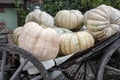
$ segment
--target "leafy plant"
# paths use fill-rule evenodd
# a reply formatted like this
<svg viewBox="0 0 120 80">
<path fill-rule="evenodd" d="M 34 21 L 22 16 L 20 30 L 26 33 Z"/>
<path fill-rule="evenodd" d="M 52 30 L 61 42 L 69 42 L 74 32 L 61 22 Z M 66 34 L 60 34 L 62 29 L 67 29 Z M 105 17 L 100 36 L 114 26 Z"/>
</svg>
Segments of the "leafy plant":
<svg viewBox="0 0 120 80">
<path fill-rule="evenodd" d="M 43 10 L 49 13 L 53 16 L 55 16 L 55 15 L 59 10 L 68 9 L 76 9 L 81 11 L 82 13 L 86 12 L 86 11 L 96 7 L 102 4 L 104 4 L 112 6 L 118 9 L 120 9 L 120 0 L 44 0 Z"/>
<path fill-rule="evenodd" d="M 27 13 L 28 15 L 28 10 L 23 7 L 25 6 L 21 5 L 20 6 L 19 0 L 14 0 L 15 10 L 18 12 L 20 19 L 21 22 L 20 22 L 22 26 L 24 24 Z"/>
</svg>

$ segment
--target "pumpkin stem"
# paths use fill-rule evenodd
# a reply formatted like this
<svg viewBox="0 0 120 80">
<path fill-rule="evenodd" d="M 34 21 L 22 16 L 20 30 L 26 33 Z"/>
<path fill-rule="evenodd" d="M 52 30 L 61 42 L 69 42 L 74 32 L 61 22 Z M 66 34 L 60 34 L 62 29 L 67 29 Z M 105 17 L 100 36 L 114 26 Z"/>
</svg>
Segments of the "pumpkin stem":
<svg viewBox="0 0 120 80">
<path fill-rule="evenodd" d="M 40 7 L 39 6 L 35 6 L 35 10 L 38 10 L 39 9 L 40 11 Z"/>
</svg>

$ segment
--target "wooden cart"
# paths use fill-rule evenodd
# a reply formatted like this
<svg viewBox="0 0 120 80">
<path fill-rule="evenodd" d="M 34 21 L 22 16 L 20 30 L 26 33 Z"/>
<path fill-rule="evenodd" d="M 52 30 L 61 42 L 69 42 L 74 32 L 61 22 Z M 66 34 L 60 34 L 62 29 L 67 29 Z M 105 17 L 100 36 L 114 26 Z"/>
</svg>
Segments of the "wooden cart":
<svg viewBox="0 0 120 80">
<path fill-rule="evenodd" d="M 0 57 L 1 55 L 0 62 L 0 80 L 120 80 L 119 76 L 120 74 L 120 69 L 119 71 L 120 65 L 120 58 L 119 60 L 120 54 L 120 33 L 117 33 L 109 38 L 103 41 L 97 43 L 92 47 L 81 52 L 79 51 L 73 53 L 73 54 L 51 60 L 46 61 L 42 62 L 36 58 L 31 54 L 25 50 L 24 50 L 17 46 L 12 43 L 11 32 L 2 32 L 0 35 L 5 37 L 0 38 Z M 28 73 L 24 68 L 30 61 L 38 71 L 39 73 L 32 75 L 28 74 Z M 21 55 L 24 59 L 24 60 L 21 64 L 20 61 L 20 57 Z"/>
</svg>

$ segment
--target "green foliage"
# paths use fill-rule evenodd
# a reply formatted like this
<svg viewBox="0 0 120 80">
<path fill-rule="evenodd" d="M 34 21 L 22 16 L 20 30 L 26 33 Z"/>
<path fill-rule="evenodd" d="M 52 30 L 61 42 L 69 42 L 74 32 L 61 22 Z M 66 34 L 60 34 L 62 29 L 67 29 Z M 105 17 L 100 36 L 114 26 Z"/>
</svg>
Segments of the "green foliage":
<svg viewBox="0 0 120 80">
<path fill-rule="evenodd" d="M 21 22 L 20 22 L 22 26 L 24 24 L 26 16 L 28 13 L 28 12 L 24 7 L 24 6 L 19 4 L 19 0 L 14 0 L 15 9 L 19 15 Z"/>
<path fill-rule="evenodd" d="M 17 7 L 19 7 L 19 0 L 14 0 L 14 5 Z"/>
<path fill-rule="evenodd" d="M 96 7 L 102 4 L 110 5 L 118 9 L 120 9 L 120 0 L 44 0 L 43 10 L 49 13 L 53 16 L 55 16 L 56 13 L 60 10 L 66 9 L 70 10 L 71 9 L 75 9 L 80 10 L 82 13 L 86 12 L 86 11 Z"/>
<path fill-rule="evenodd" d="M 22 20 L 21 19 L 21 24 L 24 24 L 26 15 L 28 14 L 28 11 L 23 8 L 23 6 L 19 6 L 21 7 L 17 7 L 14 9 L 18 12 L 19 16 Z"/>
<path fill-rule="evenodd" d="M 115 8 L 119 9 L 120 11 L 120 0 L 103 0 L 102 3 L 113 6 Z"/>
</svg>

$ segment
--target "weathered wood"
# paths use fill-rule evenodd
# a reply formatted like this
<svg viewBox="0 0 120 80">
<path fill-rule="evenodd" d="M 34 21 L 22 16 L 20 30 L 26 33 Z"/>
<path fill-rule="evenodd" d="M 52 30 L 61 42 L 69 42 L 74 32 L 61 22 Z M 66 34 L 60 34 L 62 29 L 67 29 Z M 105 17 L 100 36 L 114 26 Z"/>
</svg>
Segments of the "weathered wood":
<svg viewBox="0 0 120 80">
<path fill-rule="evenodd" d="M 103 76 L 100 75 L 104 75 L 104 69 L 107 65 L 106 61 L 107 62 L 111 59 L 110 56 L 115 53 L 115 51 L 119 48 L 120 40 L 119 41 L 120 37 L 120 33 L 118 33 L 113 36 L 97 44 L 91 48 L 87 50 L 80 52 L 79 51 L 75 53 L 76 54 L 72 56 L 72 57 L 62 64 L 56 67 L 61 67 L 59 68 L 64 69 L 64 73 L 63 74 L 65 73 L 65 69 L 69 68 L 71 66 L 76 64 L 80 65 L 81 62 L 85 62 L 92 61 L 92 60 L 97 61 L 97 59 L 99 63 L 99 59 L 98 57 L 101 56 L 100 59 L 103 61 L 99 64 L 98 62 L 99 66 L 102 66 L 101 68 L 98 69 L 97 67 L 96 69 L 94 71 L 92 67 L 90 67 L 93 72 L 91 73 L 93 73 L 95 77 L 97 77 L 98 80 L 102 80 Z M 67 74 L 66 78 L 67 77 L 69 79 L 68 75 L 71 76 L 75 76 L 76 76 L 76 77 L 77 78 L 75 79 L 80 78 L 78 74 L 78 76 L 75 75 L 77 74 L 73 74 L 71 75 L 71 74 Z M 84 79 L 78 79 L 79 80 L 85 80 L 85 76 L 86 74 L 87 73 L 83 73 L 83 77 Z M 85 69 L 87 69 L 85 65 L 84 70 L 86 72 L 87 70 Z M 103 53 L 103 52 L 107 50 L 108 51 L 107 53 Z M 102 55 L 102 54 L 106 54 L 107 55 Z M 101 59 L 101 57 L 105 57 L 103 58 Z M 98 66 L 98 65 L 95 66 L 99 67 Z M 103 71 L 101 72 L 98 71 Z M 101 51 L 102 53 L 100 53 Z M 104 60 L 105 58 L 105 62 Z M 103 66 L 101 65 L 105 65 Z M 114 71 L 113 69 L 112 71 Z"/>
<path fill-rule="evenodd" d="M 45 68 L 42 64 L 40 60 L 39 60 L 27 51 L 26 51 L 22 49 L 17 46 L 8 44 L 2 44 L 1 42 L 0 47 L 0 52 L 2 50 L 3 51 L 7 51 L 18 54 L 18 55 L 22 55 L 23 57 L 27 59 L 34 64 L 35 67 L 40 71 L 41 75 L 44 80 L 51 80 L 51 79 L 48 73 Z"/>
<path fill-rule="evenodd" d="M 103 41 L 96 44 L 92 47 L 88 49 L 81 52 L 79 51 L 77 52 L 66 61 L 59 65 L 56 65 L 48 70 L 47 71 L 43 65 L 40 60 L 39 60 L 30 53 L 27 51 L 17 46 L 15 46 L 11 36 L 12 36 L 11 34 L 4 32 L 5 33 L 0 33 L 0 35 L 7 35 L 2 38 L 0 38 L 0 40 L 4 39 L 3 40 L 3 41 L 5 40 L 8 42 L 3 42 L 1 40 L 0 46 L 0 51 L 6 51 L 13 55 L 12 57 L 14 58 L 16 56 L 13 54 L 22 55 L 23 57 L 23 58 L 27 59 L 34 64 L 34 66 L 38 69 L 41 74 L 42 75 L 35 77 L 37 78 L 33 78 L 33 80 L 35 79 L 35 80 L 39 78 L 43 78 L 45 80 L 52 80 L 50 76 L 51 71 L 53 71 L 57 70 L 63 72 L 64 76 L 68 78 L 66 79 L 73 80 L 91 80 L 87 77 L 92 73 L 93 74 L 92 79 L 96 77 L 96 80 L 101 80 L 103 79 L 104 71 L 106 67 L 109 69 L 107 70 L 111 70 L 119 74 L 120 70 L 113 67 L 108 67 L 107 66 L 108 61 L 110 61 L 111 57 L 114 53 L 120 46 L 120 33 L 118 33 Z M 23 68 L 27 63 L 26 61 L 25 64 L 21 64 L 18 69 L 14 69 L 13 71 L 14 73 L 12 78 L 9 79 L 14 80 L 15 80 L 16 76 L 21 72 Z M 1 68 L 2 70 L 1 69 L 0 73 L 1 80 L 5 77 L 2 75 L 1 74 L 5 72 L 3 71 L 11 70 L 12 72 L 12 69 L 7 69 L 5 70 Z M 95 65 L 91 64 L 91 62 L 97 62 L 100 58 L 101 59 L 100 63 L 96 63 Z M 99 68 L 94 68 L 94 66 L 98 67 L 99 65 Z M 100 56 L 100 57 L 98 60 L 98 56 Z M 71 66 L 75 66 L 71 68 L 70 68 Z M 89 70 L 91 71 L 89 74 Z M 100 54 L 102 53 L 103 55 Z M 2 76 L 4 77 L 2 78 Z M 65 78 L 64 80 L 66 80 Z M 15 71 L 16 70 L 18 71 Z"/>
<path fill-rule="evenodd" d="M 107 64 L 111 58 L 111 57 L 116 50 L 120 47 L 120 39 L 117 40 L 108 47 L 106 48 L 108 48 L 102 57 L 100 62 L 97 74 L 96 79 L 97 80 L 103 80 L 104 71 Z"/>
</svg>

